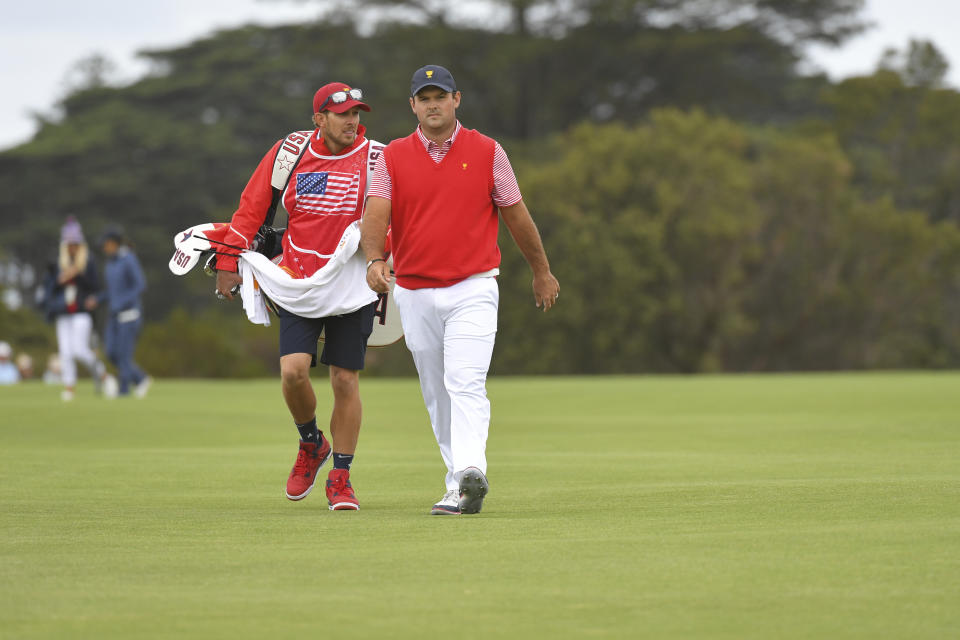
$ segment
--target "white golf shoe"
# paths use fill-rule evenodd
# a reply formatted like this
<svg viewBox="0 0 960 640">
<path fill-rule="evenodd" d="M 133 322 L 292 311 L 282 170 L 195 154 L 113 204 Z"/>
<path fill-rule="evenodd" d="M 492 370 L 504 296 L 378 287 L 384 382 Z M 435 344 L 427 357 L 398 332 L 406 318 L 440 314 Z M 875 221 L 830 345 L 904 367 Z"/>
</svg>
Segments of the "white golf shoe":
<svg viewBox="0 0 960 640">
<path fill-rule="evenodd" d="M 448 490 L 440 501 L 433 505 L 431 512 L 432 515 L 460 515 L 460 499 L 458 490 Z"/>
</svg>

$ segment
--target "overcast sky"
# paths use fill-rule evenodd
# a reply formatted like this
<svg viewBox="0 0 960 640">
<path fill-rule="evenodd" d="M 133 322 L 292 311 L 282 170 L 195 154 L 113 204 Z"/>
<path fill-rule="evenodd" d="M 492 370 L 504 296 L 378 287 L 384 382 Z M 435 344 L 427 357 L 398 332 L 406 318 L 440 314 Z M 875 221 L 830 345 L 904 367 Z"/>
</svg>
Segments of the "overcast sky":
<svg viewBox="0 0 960 640">
<path fill-rule="evenodd" d="M 5 2 L 0 27 L 0 85 L 3 89 L 0 105 L 0 149 L 28 140 L 35 130 L 30 112 L 50 113 L 58 99 L 66 92 L 65 78 L 76 61 L 98 52 L 118 65 L 118 80 L 134 80 L 145 70 L 133 55 L 138 49 L 175 47 L 217 30 L 249 23 L 280 24 L 313 19 L 318 9 L 308 2 L 265 0 L 153 0 L 145 3 L 132 0 L 13 0 Z M 960 3 L 944 0 L 867 0 L 865 16 L 877 25 L 839 50 L 818 47 L 810 52 L 813 62 L 835 79 L 870 72 L 886 47 L 904 48 L 910 38 L 931 39 L 951 62 L 949 83 L 960 88 L 960 40 L 955 33 L 960 22 Z"/>
</svg>

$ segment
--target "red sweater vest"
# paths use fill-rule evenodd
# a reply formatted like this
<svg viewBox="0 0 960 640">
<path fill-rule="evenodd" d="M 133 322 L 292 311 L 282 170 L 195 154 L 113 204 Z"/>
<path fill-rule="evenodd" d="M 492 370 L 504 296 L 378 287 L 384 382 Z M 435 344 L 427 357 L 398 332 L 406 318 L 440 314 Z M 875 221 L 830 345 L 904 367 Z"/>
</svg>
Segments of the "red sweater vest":
<svg viewBox="0 0 960 640">
<path fill-rule="evenodd" d="M 495 141 L 473 130 L 462 128 L 443 161 L 435 163 L 416 134 L 391 142 L 387 147 L 385 158 L 392 180 L 391 231 L 394 266 L 399 286 L 410 289 L 450 286 L 473 275 L 497 268 L 500 262 L 500 252 L 497 245 L 498 211 L 492 200 Z"/>
</svg>

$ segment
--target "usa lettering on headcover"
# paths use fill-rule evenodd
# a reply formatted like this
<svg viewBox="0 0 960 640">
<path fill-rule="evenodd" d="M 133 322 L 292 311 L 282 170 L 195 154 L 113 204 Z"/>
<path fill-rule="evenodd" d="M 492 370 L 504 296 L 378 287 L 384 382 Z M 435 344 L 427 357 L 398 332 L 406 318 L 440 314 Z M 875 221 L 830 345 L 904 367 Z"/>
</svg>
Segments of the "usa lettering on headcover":
<svg viewBox="0 0 960 640">
<path fill-rule="evenodd" d="M 178 248 L 177 247 L 174 259 L 177 264 L 182 267 L 186 265 L 189 261 L 190 257 Z"/>
</svg>

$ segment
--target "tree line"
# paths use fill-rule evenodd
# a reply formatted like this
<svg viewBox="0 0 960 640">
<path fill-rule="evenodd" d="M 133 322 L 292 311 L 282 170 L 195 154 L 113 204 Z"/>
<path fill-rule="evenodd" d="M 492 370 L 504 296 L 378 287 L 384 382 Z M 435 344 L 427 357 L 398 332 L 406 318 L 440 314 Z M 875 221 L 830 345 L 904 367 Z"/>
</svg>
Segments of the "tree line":
<svg viewBox="0 0 960 640">
<path fill-rule="evenodd" d="M 110 222 L 125 226 L 145 265 L 150 285 L 141 360 L 151 371 L 173 375 L 260 375 L 276 367 L 274 330 L 247 326 L 240 310 L 214 301 L 211 280 L 197 274 L 177 279 L 166 270 L 174 232 L 200 222 L 229 220 L 249 173 L 272 143 L 291 130 L 310 127 L 310 98 L 317 87 L 337 78 L 363 88 L 373 112 L 362 115 L 371 137 L 385 142 L 409 133 L 416 123 L 406 103 L 410 73 L 428 61 L 451 67 L 464 94 L 460 121 L 498 138 L 507 149 L 562 285 L 561 304 L 545 317 L 534 311 L 525 264 L 505 236 L 500 331 L 494 373 L 671 372 L 957 366 L 960 362 L 960 324 L 957 306 L 960 200 L 960 92 L 942 85 L 947 63 L 931 43 L 915 42 L 886 56 L 871 75 L 836 82 L 800 71 L 803 47 L 812 41 L 840 43 L 862 28 L 859 0 L 821 0 L 811 3 L 733 0 L 713 4 L 681 0 L 535 2 L 496 2 L 504 19 L 479 26 L 462 21 L 447 2 L 364 2 L 349 17 L 318 1 L 319 18 L 296 26 L 231 28 L 173 49 L 142 52 L 154 70 L 131 85 L 113 86 L 100 75 L 104 65 L 83 64 L 83 76 L 30 142 L 0 153 L 0 214 L 5 232 L 2 250 L 42 270 L 66 214 L 76 215 L 92 233 Z M 410 373 L 409 357 L 399 345 L 371 354 L 371 373 Z"/>
</svg>

